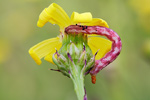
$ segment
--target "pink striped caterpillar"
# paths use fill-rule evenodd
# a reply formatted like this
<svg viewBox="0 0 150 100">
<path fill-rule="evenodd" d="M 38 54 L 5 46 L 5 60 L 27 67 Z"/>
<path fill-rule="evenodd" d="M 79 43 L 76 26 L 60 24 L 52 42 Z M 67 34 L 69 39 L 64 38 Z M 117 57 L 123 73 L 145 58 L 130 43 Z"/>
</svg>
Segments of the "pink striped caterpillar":
<svg viewBox="0 0 150 100">
<path fill-rule="evenodd" d="M 92 83 L 95 84 L 96 80 L 96 74 L 101 70 L 107 66 L 109 64 L 115 60 L 120 53 L 122 46 L 121 40 L 118 34 L 111 29 L 105 27 L 97 26 L 87 26 L 75 25 L 72 25 L 68 26 L 66 29 L 65 27 L 65 31 L 68 35 L 70 33 L 74 33 L 78 34 L 79 33 L 90 34 L 94 34 L 103 36 L 107 37 L 111 42 L 112 40 L 112 45 L 111 50 L 107 53 L 106 54 L 103 58 L 100 59 L 95 61 L 95 65 L 94 66 L 91 70 L 90 72 L 92 80 Z"/>
</svg>

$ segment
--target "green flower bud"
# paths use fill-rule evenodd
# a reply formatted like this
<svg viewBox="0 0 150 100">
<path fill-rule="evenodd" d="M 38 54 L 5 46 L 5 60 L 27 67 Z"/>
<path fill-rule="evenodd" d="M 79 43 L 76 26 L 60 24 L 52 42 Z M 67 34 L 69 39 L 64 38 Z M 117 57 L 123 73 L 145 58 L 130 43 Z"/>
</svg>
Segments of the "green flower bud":
<svg viewBox="0 0 150 100">
<path fill-rule="evenodd" d="M 74 64 L 79 67 L 76 69 L 80 71 L 81 71 L 82 74 L 85 74 L 93 65 L 95 61 L 95 55 L 94 57 L 90 48 L 87 43 L 87 35 L 80 33 L 82 34 L 67 34 L 64 36 L 62 46 L 59 51 L 55 53 L 57 56 L 57 57 L 56 59 L 54 55 L 53 58 L 54 63 L 57 65 L 57 66 L 60 71 L 64 74 L 64 70 L 65 72 L 65 74 L 72 70 L 71 65 Z M 71 56 L 69 57 L 68 58 L 68 53 Z M 73 60 L 70 60 L 71 59 Z"/>
<path fill-rule="evenodd" d="M 93 66 L 95 62 L 95 54 L 94 57 L 90 48 L 87 43 L 87 35 L 85 34 L 79 33 L 81 34 L 65 34 L 65 36 L 63 38 L 62 46 L 58 52 L 56 49 L 56 53 L 53 56 L 53 61 L 57 66 L 59 71 L 63 73 L 65 75 L 71 78 L 74 84 L 75 90 L 75 91 L 77 94 L 79 100 L 83 100 L 83 99 L 86 94 L 84 90 L 84 77 L 89 71 Z M 57 55 L 57 57 L 54 56 Z"/>
</svg>

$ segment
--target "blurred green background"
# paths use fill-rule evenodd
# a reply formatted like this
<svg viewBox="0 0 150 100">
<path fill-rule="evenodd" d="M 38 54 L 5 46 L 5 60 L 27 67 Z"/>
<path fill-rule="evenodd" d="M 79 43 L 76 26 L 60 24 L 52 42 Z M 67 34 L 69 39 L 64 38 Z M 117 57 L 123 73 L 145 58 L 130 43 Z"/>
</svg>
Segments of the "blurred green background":
<svg viewBox="0 0 150 100">
<path fill-rule="evenodd" d="M 123 46 L 122 51 L 118 58 L 114 62 L 108 66 L 97 75 L 97 82 L 95 85 L 91 84 L 90 75 L 85 77 L 85 85 L 87 92 L 88 100 L 150 100 L 150 0 L 0 0 L 0 67 L 0 100 L 77 100 L 76 95 L 74 91 L 72 81 L 68 78 L 64 76 L 60 73 L 47 70 L 50 68 L 55 68 L 57 67 L 43 60 L 42 64 L 39 66 L 35 63 L 28 53 L 29 48 L 38 43 L 46 39 L 57 36 L 59 33 L 59 26 L 48 23 L 42 28 L 38 28 L 36 25 L 39 15 L 43 9 L 47 7 L 54 2 L 61 6 L 67 13 L 70 17 L 73 11 L 76 11 L 80 13 L 88 11 L 92 13 L 93 17 L 101 18 L 107 21 L 111 29 L 117 32 L 120 36 L 122 40 Z"/>
</svg>

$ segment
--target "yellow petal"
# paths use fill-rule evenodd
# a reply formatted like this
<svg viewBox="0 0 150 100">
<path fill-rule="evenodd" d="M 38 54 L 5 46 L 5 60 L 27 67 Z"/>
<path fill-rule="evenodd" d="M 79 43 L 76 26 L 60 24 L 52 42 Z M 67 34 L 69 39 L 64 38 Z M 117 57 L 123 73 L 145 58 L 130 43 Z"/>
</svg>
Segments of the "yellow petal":
<svg viewBox="0 0 150 100">
<path fill-rule="evenodd" d="M 29 53 L 31 56 L 39 66 L 42 62 L 41 61 L 42 58 L 49 54 L 53 53 L 53 52 L 55 49 L 55 47 L 58 51 L 59 50 L 62 44 L 59 38 L 60 37 L 55 37 L 57 38 L 53 38 L 46 40 L 45 40 L 41 42 L 29 49 Z"/>
<path fill-rule="evenodd" d="M 101 26 L 109 28 L 108 24 L 107 23 L 107 22 L 102 19 L 98 18 L 93 18 L 91 22 L 89 23 L 83 23 L 83 25 L 96 26 Z M 87 35 L 90 36 L 99 36 L 94 34 L 93 34 L 91 35 Z"/>
<path fill-rule="evenodd" d="M 85 23 L 93 21 L 92 20 L 92 16 L 90 12 L 80 13 L 82 14 L 76 13 L 78 12 L 73 12 L 71 16 L 71 21 L 73 21 L 75 23 Z"/>
<path fill-rule="evenodd" d="M 71 22 L 68 16 L 64 10 L 58 5 L 54 3 L 52 3 L 49 7 L 44 9 L 41 13 L 39 17 L 39 19 L 37 23 L 37 26 L 42 27 L 49 21 L 49 22 L 53 24 L 57 24 L 61 27 L 64 27 L 70 25 L 70 21 Z"/>
<path fill-rule="evenodd" d="M 106 39 L 99 37 L 89 37 L 88 40 L 88 44 L 92 51 L 93 55 L 98 51 L 98 54 L 97 54 L 95 59 L 97 60 L 103 57 L 104 57 L 105 54 L 111 50 L 111 48 L 112 42 Z"/>
<path fill-rule="evenodd" d="M 49 53 L 51 54 L 46 55 L 44 59 L 45 60 L 53 64 L 54 64 L 53 60 L 52 59 L 53 55 L 56 51 L 57 48 L 58 51 L 61 47 L 61 45 L 58 45 L 58 47 L 55 49 L 51 49 L 53 50 Z M 55 55 L 55 59 L 56 57 L 58 55 Z"/>
<path fill-rule="evenodd" d="M 87 23 L 82 23 L 82 25 L 93 26 L 101 26 L 109 28 L 108 24 L 107 23 L 107 22 L 102 19 L 98 18 L 93 18 L 91 22 Z"/>
</svg>

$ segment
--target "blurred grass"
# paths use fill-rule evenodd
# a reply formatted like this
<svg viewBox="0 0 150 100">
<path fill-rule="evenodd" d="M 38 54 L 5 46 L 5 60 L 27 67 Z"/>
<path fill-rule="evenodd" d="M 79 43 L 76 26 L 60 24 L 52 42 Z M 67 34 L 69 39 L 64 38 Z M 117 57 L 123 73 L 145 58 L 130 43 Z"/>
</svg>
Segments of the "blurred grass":
<svg viewBox="0 0 150 100">
<path fill-rule="evenodd" d="M 122 51 L 119 57 L 110 65 L 100 72 L 97 76 L 97 82 L 94 86 L 90 81 L 90 75 L 86 76 L 85 83 L 89 100 L 150 100 L 150 77 L 150 59 L 148 59 L 142 51 L 143 44 L 146 40 L 150 40 L 150 25 L 149 27 L 150 14 L 148 6 L 150 6 L 149 0 L 143 0 L 147 5 L 142 4 L 138 6 L 135 0 L 91 0 L 52 0 L 1 0 L 0 3 L 1 4 L 0 9 L 1 14 L 0 19 L 0 61 L 0 100 L 76 100 L 76 96 L 73 89 L 73 85 L 70 79 L 57 72 L 53 72 L 48 70 L 50 68 L 55 68 L 55 66 L 43 60 L 42 65 L 38 66 L 31 58 L 28 53 L 28 49 L 37 43 L 46 39 L 57 36 L 59 33 L 59 27 L 56 25 L 47 24 L 42 28 L 38 28 L 36 25 L 37 20 L 40 13 L 43 9 L 53 2 L 58 4 L 68 13 L 69 17 L 73 11 L 82 12 L 90 11 L 93 15 L 93 17 L 101 18 L 107 21 L 111 29 L 117 32 L 120 36 L 122 40 L 123 46 Z M 147 10 L 147 12 L 139 11 L 140 7 Z M 140 3 L 140 0 L 137 2 Z"/>
</svg>

